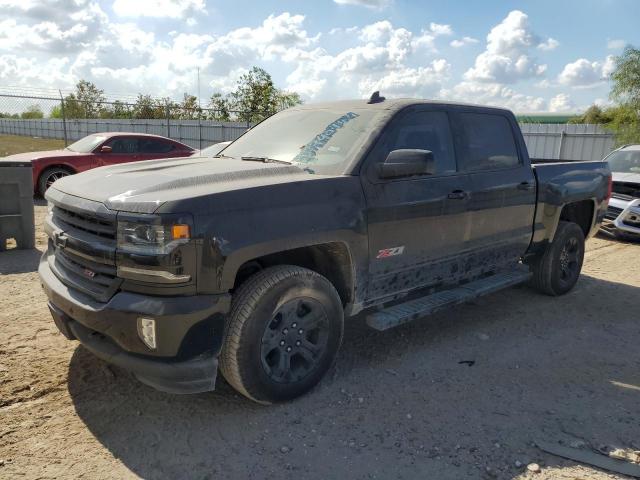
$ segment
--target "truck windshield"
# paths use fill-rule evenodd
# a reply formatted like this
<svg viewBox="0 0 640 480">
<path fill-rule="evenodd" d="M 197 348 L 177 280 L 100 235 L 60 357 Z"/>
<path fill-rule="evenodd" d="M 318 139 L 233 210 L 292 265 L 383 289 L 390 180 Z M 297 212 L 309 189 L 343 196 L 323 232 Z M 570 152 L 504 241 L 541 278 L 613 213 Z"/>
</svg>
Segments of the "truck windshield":
<svg viewBox="0 0 640 480">
<path fill-rule="evenodd" d="M 640 150 L 620 150 L 613 153 L 606 159 L 612 172 L 629 173 L 636 173 L 640 174 Z"/>
<path fill-rule="evenodd" d="M 68 146 L 67 149 L 74 152 L 83 153 L 87 153 L 91 152 L 101 143 L 106 140 L 106 137 L 97 135 L 90 135 L 83 138 Z"/>
<path fill-rule="evenodd" d="M 249 131 L 224 150 L 223 155 L 236 158 L 249 157 L 259 157 L 289 162 L 299 166 L 310 173 L 329 174 L 343 174 L 351 155 L 361 147 L 369 136 L 365 134 L 372 130 L 373 121 L 380 113 L 379 111 L 360 109 L 350 110 L 328 109 L 306 110 L 304 109 L 283 111 L 269 118 Z"/>
</svg>

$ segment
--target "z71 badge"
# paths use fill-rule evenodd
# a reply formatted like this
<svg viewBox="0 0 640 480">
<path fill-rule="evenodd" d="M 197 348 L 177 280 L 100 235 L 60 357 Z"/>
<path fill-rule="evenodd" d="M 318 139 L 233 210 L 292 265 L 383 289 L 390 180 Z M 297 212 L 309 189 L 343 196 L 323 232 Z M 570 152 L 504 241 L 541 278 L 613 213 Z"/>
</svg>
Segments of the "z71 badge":
<svg viewBox="0 0 640 480">
<path fill-rule="evenodd" d="M 385 249 L 379 250 L 376 259 L 388 258 L 389 257 L 395 256 L 402 255 L 404 251 L 405 246 L 398 246 L 400 247 L 396 247 Z"/>
</svg>

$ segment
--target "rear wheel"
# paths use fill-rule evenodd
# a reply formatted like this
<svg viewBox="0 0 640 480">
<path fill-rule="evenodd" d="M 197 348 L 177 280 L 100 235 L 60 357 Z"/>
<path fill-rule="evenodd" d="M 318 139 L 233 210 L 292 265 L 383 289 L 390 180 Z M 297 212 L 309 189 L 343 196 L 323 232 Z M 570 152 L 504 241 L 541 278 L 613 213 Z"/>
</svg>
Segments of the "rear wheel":
<svg viewBox="0 0 640 480">
<path fill-rule="evenodd" d="M 227 381 L 238 391 L 249 398 L 264 404 L 289 400 L 301 395 L 316 385 L 333 363 L 342 340 L 343 330 L 343 309 L 339 295 L 331 283 L 324 277 L 308 269 L 292 266 L 278 266 L 265 269 L 249 278 L 235 293 L 220 359 L 220 369 Z"/>
<path fill-rule="evenodd" d="M 531 282 L 532 286 L 543 293 L 554 296 L 565 294 L 573 288 L 578 280 L 584 259 L 585 243 L 584 233 L 578 225 L 572 222 L 560 221 L 553 242 L 549 244 L 544 253 L 530 264 L 533 275 Z"/>
<path fill-rule="evenodd" d="M 48 188 L 54 183 L 61 178 L 68 176 L 72 174 L 69 170 L 62 167 L 52 167 L 44 170 L 41 174 L 38 183 L 38 193 L 43 196 Z"/>
</svg>

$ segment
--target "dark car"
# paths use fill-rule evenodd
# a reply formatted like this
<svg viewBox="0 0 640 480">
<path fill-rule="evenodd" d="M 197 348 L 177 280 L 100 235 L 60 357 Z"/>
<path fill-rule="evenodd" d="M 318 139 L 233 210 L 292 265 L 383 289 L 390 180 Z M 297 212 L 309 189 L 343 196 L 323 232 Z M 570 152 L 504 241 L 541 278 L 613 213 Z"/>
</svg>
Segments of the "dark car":
<svg viewBox="0 0 640 480">
<path fill-rule="evenodd" d="M 342 341 L 344 320 L 366 309 L 368 325 L 380 331 L 422 317 L 435 311 L 526 281 L 547 295 L 561 295 L 573 289 L 581 270 L 586 239 L 596 232 L 604 216 L 611 189 L 611 174 L 605 162 L 575 162 L 532 165 L 516 119 L 508 109 L 415 100 L 383 100 L 375 95 L 369 100 L 298 106 L 275 115 L 251 129 L 214 158 L 167 159 L 98 169 L 57 182 L 46 194 L 51 211 L 44 222 L 49 241 L 38 270 L 56 326 L 68 339 L 77 339 L 95 355 L 133 372 L 140 381 L 166 392 L 200 392 L 214 389 L 218 367 L 230 384 L 246 396 L 263 404 L 291 399 L 311 389 L 332 365 Z"/>
<path fill-rule="evenodd" d="M 13 161 L 30 161 L 33 167 L 33 181 L 35 193 L 43 194 L 56 181 L 65 176 L 82 172 L 97 167 L 152 159 L 174 157 L 187 157 L 193 155 L 196 150 L 182 143 L 160 136 L 147 134 L 114 132 L 109 133 L 98 133 L 86 136 L 62 150 L 23 153 L 5 157 L 0 160 Z"/>
</svg>

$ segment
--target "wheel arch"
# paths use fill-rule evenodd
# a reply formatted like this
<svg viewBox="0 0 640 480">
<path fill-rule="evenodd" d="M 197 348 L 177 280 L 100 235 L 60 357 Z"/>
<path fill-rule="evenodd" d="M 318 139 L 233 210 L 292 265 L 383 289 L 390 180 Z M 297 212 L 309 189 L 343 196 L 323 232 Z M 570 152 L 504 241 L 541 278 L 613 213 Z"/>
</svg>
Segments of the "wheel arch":
<svg viewBox="0 0 640 480">
<path fill-rule="evenodd" d="M 565 204 L 561 209 L 558 221 L 564 221 L 576 223 L 583 231 L 585 238 L 588 238 L 593 232 L 596 216 L 596 203 L 594 199 L 587 199 Z"/>
<path fill-rule="evenodd" d="M 235 290 L 254 273 L 268 267 L 279 265 L 294 265 L 312 270 L 328 279 L 335 287 L 344 305 L 354 301 L 355 273 L 353 257 L 347 244 L 340 241 L 306 245 L 288 249 L 265 252 L 258 256 L 242 261 L 234 272 L 227 276 L 230 290 Z"/>
</svg>

